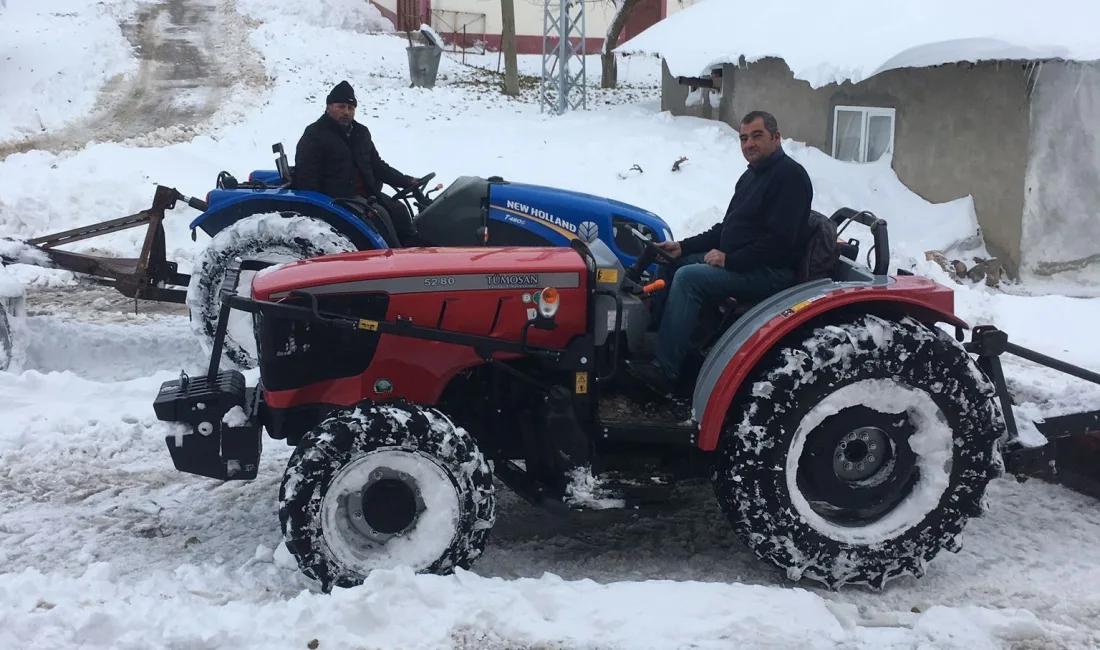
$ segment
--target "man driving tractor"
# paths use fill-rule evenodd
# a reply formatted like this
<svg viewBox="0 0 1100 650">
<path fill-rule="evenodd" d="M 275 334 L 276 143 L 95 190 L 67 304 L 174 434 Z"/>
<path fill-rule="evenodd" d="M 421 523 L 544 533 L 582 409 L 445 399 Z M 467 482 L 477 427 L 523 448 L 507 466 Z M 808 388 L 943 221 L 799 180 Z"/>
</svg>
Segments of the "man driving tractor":
<svg viewBox="0 0 1100 650">
<path fill-rule="evenodd" d="M 384 224 L 388 221 L 398 242 L 388 242 L 395 247 L 420 246 L 419 238 L 408 210 L 404 204 L 384 194 L 382 190 L 383 182 L 399 190 L 415 185 L 416 179 L 401 173 L 389 165 L 380 157 L 367 127 L 354 119 L 357 103 L 352 87 L 347 81 L 340 81 L 327 96 L 325 113 L 317 120 L 306 127 L 297 145 L 292 185 L 294 189 L 316 191 L 335 198 L 373 198 L 378 202 L 374 207 Z M 384 239 L 393 238 L 382 232 Z"/>
<path fill-rule="evenodd" d="M 698 324 L 701 306 L 731 298 L 747 302 L 760 301 L 792 285 L 796 266 L 801 258 L 803 234 L 809 221 L 813 192 L 812 183 L 805 169 L 783 151 L 776 117 L 762 111 L 752 111 L 740 123 L 741 150 L 749 165 L 739 179 L 723 220 L 707 231 L 678 242 L 670 241 L 657 243 L 671 258 L 680 259 L 681 267 L 672 270 L 668 292 L 655 303 L 655 319 L 659 324 L 657 345 L 653 360 L 628 363 L 629 372 L 649 388 L 664 396 L 674 393 L 682 363 L 689 351 L 691 335 Z"/>
</svg>

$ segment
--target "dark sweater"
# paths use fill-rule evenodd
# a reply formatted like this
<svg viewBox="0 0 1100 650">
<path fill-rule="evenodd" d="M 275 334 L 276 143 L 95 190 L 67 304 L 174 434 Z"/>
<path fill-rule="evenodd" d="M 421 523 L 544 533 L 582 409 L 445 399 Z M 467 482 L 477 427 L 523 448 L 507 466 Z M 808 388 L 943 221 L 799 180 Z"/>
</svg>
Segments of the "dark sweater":
<svg viewBox="0 0 1100 650">
<path fill-rule="evenodd" d="M 384 183 L 398 189 L 406 185 L 406 176 L 390 166 L 380 157 L 367 127 L 355 121 L 348 130 L 327 115 L 323 114 L 317 121 L 307 126 L 297 145 L 292 185 L 294 189 L 316 191 L 335 198 L 345 198 L 357 196 L 378 196 Z"/>
<path fill-rule="evenodd" d="M 707 231 L 683 240 L 681 244 L 683 256 L 717 249 L 726 254 L 725 269 L 735 271 L 764 267 L 781 268 L 794 268 L 802 256 L 800 246 L 811 209 L 813 190 L 811 180 L 803 167 L 780 148 L 759 167 L 750 166 L 737 181 L 734 193 L 723 220 Z"/>
</svg>

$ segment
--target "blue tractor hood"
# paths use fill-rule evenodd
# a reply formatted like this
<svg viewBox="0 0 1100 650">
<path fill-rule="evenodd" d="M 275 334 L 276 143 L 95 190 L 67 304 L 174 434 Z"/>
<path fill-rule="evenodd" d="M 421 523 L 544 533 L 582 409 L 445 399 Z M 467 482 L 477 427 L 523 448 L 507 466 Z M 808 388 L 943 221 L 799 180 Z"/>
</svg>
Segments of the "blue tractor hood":
<svg viewBox="0 0 1100 650">
<path fill-rule="evenodd" d="M 589 243 L 599 238 L 603 239 L 623 257 L 635 258 L 641 251 L 641 245 L 625 226 L 630 226 L 655 241 L 665 241 L 673 238 L 671 230 L 665 220 L 648 210 L 617 200 L 581 192 L 524 183 L 492 183 L 489 198 L 489 218 L 547 236 L 549 231 L 558 235 L 563 246 L 571 239 L 577 238 Z"/>
</svg>

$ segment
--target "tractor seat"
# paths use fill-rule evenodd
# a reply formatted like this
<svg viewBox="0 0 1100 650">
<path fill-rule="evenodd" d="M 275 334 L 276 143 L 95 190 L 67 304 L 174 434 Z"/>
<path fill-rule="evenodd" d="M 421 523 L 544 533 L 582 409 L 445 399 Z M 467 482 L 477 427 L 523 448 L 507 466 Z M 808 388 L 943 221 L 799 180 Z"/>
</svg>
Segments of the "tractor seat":
<svg viewBox="0 0 1100 650">
<path fill-rule="evenodd" d="M 807 233 L 803 236 L 803 245 L 807 247 L 796 268 L 792 287 L 814 280 L 827 278 L 840 281 L 840 275 L 843 265 L 839 264 L 842 248 L 850 245 L 837 237 L 836 222 L 820 213 L 811 210 Z M 739 318 L 753 308 L 758 302 L 743 302 L 731 297 L 725 300 L 718 308 L 728 322 Z M 820 250 L 820 241 L 822 237 L 836 238 L 837 246 L 829 257 L 823 259 Z M 851 253 L 853 259 L 857 253 Z M 819 250 L 814 250 L 816 244 Z"/>
</svg>

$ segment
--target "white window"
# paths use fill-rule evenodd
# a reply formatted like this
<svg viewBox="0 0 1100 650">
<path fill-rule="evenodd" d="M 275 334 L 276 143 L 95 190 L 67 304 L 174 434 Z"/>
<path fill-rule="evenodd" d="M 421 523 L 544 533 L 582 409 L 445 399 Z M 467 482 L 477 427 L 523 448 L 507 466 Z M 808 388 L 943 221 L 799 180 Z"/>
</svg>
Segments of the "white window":
<svg viewBox="0 0 1100 650">
<path fill-rule="evenodd" d="M 893 151 L 895 124 L 895 109 L 859 106 L 836 106 L 834 109 L 832 143 L 832 156 L 838 160 L 863 163 L 876 161 L 885 154 Z"/>
</svg>

